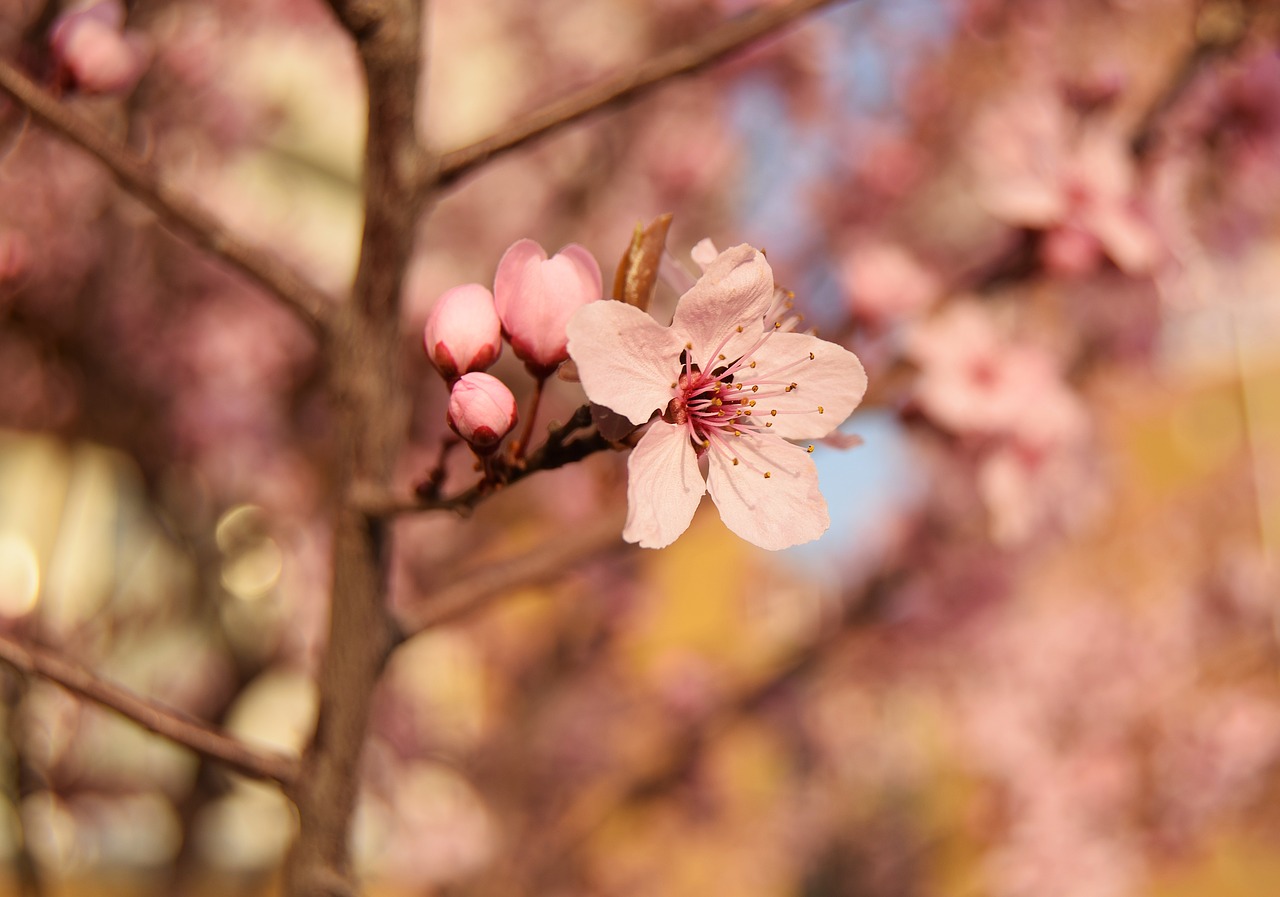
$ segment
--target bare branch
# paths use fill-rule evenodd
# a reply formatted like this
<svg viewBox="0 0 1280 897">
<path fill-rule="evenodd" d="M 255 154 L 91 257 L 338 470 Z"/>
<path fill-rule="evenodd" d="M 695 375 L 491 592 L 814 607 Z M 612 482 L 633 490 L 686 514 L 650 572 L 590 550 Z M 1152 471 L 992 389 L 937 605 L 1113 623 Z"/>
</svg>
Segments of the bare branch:
<svg viewBox="0 0 1280 897">
<path fill-rule="evenodd" d="M 596 112 L 630 103 L 669 80 L 698 72 L 741 50 L 751 43 L 775 33 L 812 12 L 842 0 L 793 0 L 783 6 L 769 6 L 747 16 L 728 21 L 701 37 L 644 62 L 629 70 L 556 100 L 530 113 L 494 134 L 471 145 L 443 154 L 432 182 L 425 185 L 427 189 L 451 184 L 488 161 L 558 130 Z"/>
<path fill-rule="evenodd" d="M 288 788 L 295 779 L 297 763 L 282 754 L 262 752 L 211 726 L 188 716 L 180 711 L 141 697 L 126 689 L 102 679 L 86 668 L 62 657 L 50 649 L 25 645 L 11 637 L 0 635 L 0 659 L 24 673 L 37 675 L 60 685 L 75 694 L 109 709 L 150 731 L 202 755 L 221 762 L 234 770 L 252 778 L 274 781 Z"/>
<path fill-rule="evenodd" d="M 387 492 L 378 487 L 362 484 L 352 491 L 351 503 L 370 518 L 387 518 L 410 513 L 441 510 L 449 510 L 465 514 L 475 508 L 482 500 L 538 471 L 555 469 L 583 459 L 591 454 L 613 448 L 613 444 L 594 430 L 570 439 L 575 433 L 591 425 L 590 405 L 582 405 L 565 424 L 552 430 L 542 446 L 518 464 L 495 467 L 487 478 L 448 498 L 433 494 L 437 484 L 430 480 L 419 487 L 420 494 L 415 498 Z"/>
<path fill-rule="evenodd" d="M 244 241 L 191 199 L 169 185 L 146 164 L 94 123 L 62 104 L 7 61 L 0 59 L 0 87 L 44 125 L 88 152 L 110 170 L 122 187 L 139 199 L 179 233 L 201 248 L 222 259 L 260 285 L 292 310 L 317 334 L 322 333 L 333 302 L 322 290 L 268 252 Z"/>
<path fill-rule="evenodd" d="M 406 614 L 401 626 L 408 637 L 423 630 L 462 619 L 488 606 L 495 599 L 517 587 L 547 583 L 560 578 L 580 564 L 609 552 L 629 550 L 630 546 L 620 540 L 621 520 L 610 514 L 607 519 L 582 532 L 555 536 L 528 552 L 498 563 L 489 565 L 435 592 Z"/>
</svg>

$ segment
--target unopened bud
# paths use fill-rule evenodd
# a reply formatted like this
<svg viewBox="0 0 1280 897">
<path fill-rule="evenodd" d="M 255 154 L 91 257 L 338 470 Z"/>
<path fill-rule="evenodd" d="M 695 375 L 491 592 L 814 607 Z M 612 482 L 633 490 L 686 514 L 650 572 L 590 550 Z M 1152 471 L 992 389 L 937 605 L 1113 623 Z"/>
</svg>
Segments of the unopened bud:
<svg viewBox="0 0 1280 897">
<path fill-rule="evenodd" d="M 518 416 L 515 398 L 508 388 L 496 378 L 484 372 L 467 373 L 459 378 L 452 388 L 447 417 L 450 427 L 480 454 L 489 454 L 516 425 Z"/>
<path fill-rule="evenodd" d="M 492 294 L 481 284 L 467 284 L 447 290 L 437 301 L 426 322 L 423 341 L 426 354 L 445 379 L 451 382 L 460 375 L 484 370 L 491 366 L 501 352 L 501 324 L 497 315 Z"/>
<path fill-rule="evenodd" d="M 504 255 L 497 269 L 494 293 L 497 312 L 513 349 L 535 375 L 546 376 L 568 357 L 566 328 L 569 319 L 579 307 L 602 298 L 602 279 L 598 264 L 586 248 L 571 243 L 549 259 L 541 246 L 532 240 L 524 239 L 513 244 Z"/>
<path fill-rule="evenodd" d="M 96 0 L 76 7 L 60 15 L 55 21 L 50 32 L 50 46 L 67 79 L 78 90 L 91 94 L 121 94 L 129 92 L 137 84 L 150 62 L 150 50 L 141 35 L 123 32 L 125 10 L 119 0 Z"/>
</svg>

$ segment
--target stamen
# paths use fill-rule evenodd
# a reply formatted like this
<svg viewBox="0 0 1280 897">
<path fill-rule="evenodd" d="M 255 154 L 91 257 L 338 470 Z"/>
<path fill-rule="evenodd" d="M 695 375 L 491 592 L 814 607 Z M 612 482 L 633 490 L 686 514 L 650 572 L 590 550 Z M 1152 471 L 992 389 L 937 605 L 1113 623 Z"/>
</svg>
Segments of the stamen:
<svg viewBox="0 0 1280 897">
<path fill-rule="evenodd" d="M 811 454 L 813 453 L 815 449 L 814 445 L 810 444 L 809 446 L 808 444 L 806 451 Z"/>
</svg>

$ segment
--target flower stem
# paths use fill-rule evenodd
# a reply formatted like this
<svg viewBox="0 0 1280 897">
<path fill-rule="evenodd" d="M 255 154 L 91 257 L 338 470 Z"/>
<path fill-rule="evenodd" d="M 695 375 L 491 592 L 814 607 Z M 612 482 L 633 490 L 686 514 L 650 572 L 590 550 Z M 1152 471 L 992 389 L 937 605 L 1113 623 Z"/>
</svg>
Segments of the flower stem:
<svg viewBox="0 0 1280 897">
<path fill-rule="evenodd" d="M 513 462 L 521 461 L 531 438 L 542 397 L 547 375 L 541 374 L 536 376 L 534 391 L 530 401 L 524 425 L 518 439 L 512 446 L 511 457 Z"/>
</svg>

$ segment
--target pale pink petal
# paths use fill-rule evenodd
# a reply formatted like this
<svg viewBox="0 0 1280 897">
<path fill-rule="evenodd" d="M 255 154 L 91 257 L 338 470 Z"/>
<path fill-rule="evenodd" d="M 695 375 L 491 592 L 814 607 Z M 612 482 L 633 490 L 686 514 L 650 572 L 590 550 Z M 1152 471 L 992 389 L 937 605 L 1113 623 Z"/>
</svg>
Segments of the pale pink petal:
<svg viewBox="0 0 1280 897">
<path fill-rule="evenodd" d="M 644 312 L 632 306 L 611 300 L 591 303 L 580 308 L 570 320 L 568 326 L 569 352 L 576 364 L 583 389 L 591 400 L 625 416 L 637 425 L 645 423 L 655 411 L 664 410 L 672 396 L 672 382 L 678 377 L 679 357 L 684 345 L 678 335 L 658 324 Z"/>
<path fill-rule="evenodd" d="M 624 540 L 648 548 L 661 548 L 670 544 L 688 528 L 706 487 L 685 428 L 656 420 L 632 452 L 628 462 L 628 517 L 623 533 Z"/>
<path fill-rule="evenodd" d="M 1103 244 L 1109 256 L 1120 269 L 1131 275 L 1141 275 L 1152 270 L 1159 258 L 1160 246 L 1157 238 L 1151 227 L 1133 210 L 1118 202 L 1091 211 L 1086 224 Z"/>
<path fill-rule="evenodd" d="M 827 435 L 842 423 L 860 402 L 867 387 L 867 378 L 861 363 L 855 355 L 842 347 L 806 334 L 778 332 L 770 335 L 763 345 L 750 356 L 757 366 L 750 372 L 755 377 L 778 385 L 761 385 L 752 417 L 758 422 L 772 424 L 768 429 L 776 436 L 795 439 L 815 439 Z"/>
<path fill-rule="evenodd" d="M 830 525 L 827 506 L 819 490 L 817 471 L 810 454 L 804 449 L 772 436 L 744 437 L 730 441 L 724 451 L 714 449 L 708 452 L 709 466 L 707 487 L 726 526 L 737 535 L 762 548 L 776 550 L 811 541 L 822 535 Z"/>
<path fill-rule="evenodd" d="M 722 352 L 732 359 L 746 351 L 758 340 L 763 328 L 763 321 L 774 300 L 773 272 L 761 252 L 744 243 L 718 255 L 693 288 L 682 297 L 677 306 L 671 328 L 682 334 L 694 347 L 695 359 L 702 363 L 704 358 L 723 344 Z"/>
<path fill-rule="evenodd" d="M 709 238 L 705 238 L 695 245 L 691 251 L 691 257 L 701 270 L 705 273 L 711 264 L 720 253 Z"/>
<path fill-rule="evenodd" d="M 522 283 L 531 267 L 546 260 L 546 253 L 538 243 L 529 239 L 521 239 L 509 247 L 500 261 L 495 276 L 494 291 L 495 303 L 499 316 L 505 321 L 513 299 L 522 294 Z"/>
<path fill-rule="evenodd" d="M 574 280 L 571 288 L 568 283 L 564 285 L 575 295 L 588 297 L 587 301 L 593 301 L 603 296 L 602 276 L 598 263 L 590 252 L 577 243 L 564 246 L 552 259 L 552 263 L 563 260 L 572 271 Z M 549 283 L 552 278 L 548 275 Z"/>
</svg>

